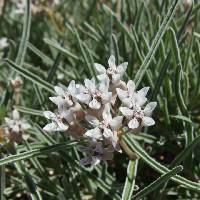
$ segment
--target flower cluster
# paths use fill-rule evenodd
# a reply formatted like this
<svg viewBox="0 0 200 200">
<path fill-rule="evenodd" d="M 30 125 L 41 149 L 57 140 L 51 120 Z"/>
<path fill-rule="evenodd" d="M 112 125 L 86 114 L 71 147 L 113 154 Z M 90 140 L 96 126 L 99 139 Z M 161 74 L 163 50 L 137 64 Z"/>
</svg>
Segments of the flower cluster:
<svg viewBox="0 0 200 200">
<path fill-rule="evenodd" d="M 145 87 L 136 92 L 134 81 L 129 80 L 127 84 L 122 80 L 127 68 L 128 63 L 125 62 L 116 67 L 115 58 L 112 54 L 108 61 L 108 67 L 106 68 L 102 65 L 96 63 L 94 64 L 97 75 L 97 81 L 93 78 L 90 80 L 85 78 L 84 85 L 76 84 L 73 80 L 70 82 L 68 87 L 61 85 L 54 88 L 57 95 L 49 98 L 57 107 L 57 111 L 54 113 L 50 111 L 45 111 L 44 116 L 52 121 L 43 128 L 43 129 L 50 132 L 57 131 L 64 131 L 74 135 L 75 133 L 80 137 L 82 136 L 88 139 L 88 147 L 80 147 L 81 151 L 86 153 L 86 157 L 81 160 L 81 164 L 96 164 L 103 160 L 112 160 L 114 151 L 122 152 L 120 145 L 120 137 L 127 132 L 139 132 L 143 126 L 151 126 L 155 124 L 155 121 L 150 117 L 157 104 L 156 102 L 147 103 L 147 99 L 146 97 L 149 87 Z"/>
<path fill-rule="evenodd" d="M 10 143 L 17 143 L 21 142 L 22 138 L 25 139 L 27 139 L 26 135 L 24 134 L 26 130 L 30 128 L 31 127 L 30 124 L 27 123 L 25 119 L 21 119 L 18 111 L 17 110 L 13 110 L 10 116 L 11 117 L 5 117 L 5 132 L 6 136 Z"/>
</svg>

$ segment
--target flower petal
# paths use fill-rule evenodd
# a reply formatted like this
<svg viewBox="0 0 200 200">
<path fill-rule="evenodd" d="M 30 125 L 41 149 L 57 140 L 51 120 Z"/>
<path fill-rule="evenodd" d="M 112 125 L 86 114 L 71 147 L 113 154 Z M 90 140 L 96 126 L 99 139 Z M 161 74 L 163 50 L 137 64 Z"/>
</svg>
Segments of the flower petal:
<svg viewBox="0 0 200 200">
<path fill-rule="evenodd" d="M 107 78 L 109 81 L 109 76 L 108 78 L 107 74 L 100 74 L 102 75 L 97 75 L 98 80 L 101 81 L 107 81 Z"/>
<path fill-rule="evenodd" d="M 76 96 L 76 97 L 79 101 L 88 105 L 92 98 L 91 99 L 91 95 L 87 94 L 79 94 L 77 95 Z"/>
<path fill-rule="evenodd" d="M 68 88 L 67 89 L 69 92 L 70 93 L 73 95 L 74 94 L 76 94 L 76 85 L 74 80 L 72 80 L 69 84 Z"/>
<path fill-rule="evenodd" d="M 64 96 L 65 92 L 66 91 L 62 90 L 64 89 L 58 86 L 55 86 L 54 89 L 56 93 L 60 96 Z"/>
<path fill-rule="evenodd" d="M 12 118 L 15 120 L 19 120 L 20 119 L 20 115 L 18 111 L 15 109 L 12 111 Z"/>
<path fill-rule="evenodd" d="M 69 126 L 68 124 L 63 124 L 65 123 L 58 122 L 57 132 L 58 131 L 64 131 L 68 130 Z"/>
<path fill-rule="evenodd" d="M 150 87 L 145 87 L 141 89 L 136 93 L 139 95 L 145 97 L 146 96 L 148 91 L 149 91 Z"/>
<path fill-rule="evenodd" d="M 118 117 L 114 117 L 109 123 L 110 126 L 113 131 L 117 131 L 122 125 L 123 116 L 116 116 Z"/>
<path fill-rule="evenodd" d="M 120 74 L 113 74 L 112 77 L 112 83 L 114 84 L 118 84 L 121 78 Z"/>
<path fill-rule="evenodd" d="M 139 127 L 139 123 L 137 119 L 133 118 L 135 119 L 130 120 L 128 124 L 128 127 L 131 129 L 135 129 Z"/>
<path fill-rule="evenodd" d="M 127 84 L 128 92 L 130 97 L 133 97 L 135 90 L 135 83 L 131 80 L 129 80 Z"/>
<path fill-rule="evenodd" d="M 95 141 L 97 140 L 101 140 L 102 138 L 102 134 L 99 128 L 98 127 L 87 131 L 84 135 L 90 138 Z"/>
<path fill-rule="evenodd" d="M 85 118 L 88 122 L 89 123 L 94 127 L 98 126 L 99 124 L 99 120 L 95 117 L 90 115 L 86 115 Z"/>
<path fill-rule="evenodd" d="M 44 127 L 43 126 L 43 130 L 48 132 L 52 132 L 57 130 L 57 124 L 56 124 L 53 122 L 48 124 Z"/>
<path fill-rule="evenodd" d="M 157 105 L 157 102 L 151 102 L 147 104 L 143 111 L 146 116 L 150 116 Z"/>
<path fill-rule="evenodd" d="M 117 70 L 116 70 L 119 75 L 120 73 L 121 78 L 123 76 L 127 68 L 128 62 L 125 62 L 121 64 L 117 67 Z"/>
<path fill-rule="evenodd" d="M 55 119 L 56 117 L 56 116 L 53 112 L 49 111 L 44 111 L 43 113 L 46 118 L 49 119 Z"/>
<path fill-rule="evenodd" d="M 96 87 L 95 84 L 95 80 L 94 79 L 88 80 L 90 79 L 86 79 L 84 80 L 85 86 L 91 93 L 95 91 Z"/>
<path fill-rule="evenodd" d="M 116 69 L 115 58 L 113 55 L 111 55 L 108 60 L 109 67 L 115 70 Z"/>
<path fill-rule="evenodd" d="M 94 99 L 89 103 L 89 107 L 93 109 L 98 109 L 96 110 L 100 109 L 101 105 L 102 104 L 95 99 Z"/>
<path fill-rule="evenodd" d="M 113 133 L 110 129 L 106 128 L 105 127 L 103 134 L 103 136 L 107 139 L 113 137 Z"/>
<path fill-rule="evenodd" d="M 130 109 L 126 107 L 120 107 L 119 109 L 125 117 L 129 119 L 132 118 L 133 114 L 133 110 Z"/>
<path fill-rule="evenodd" d="M 110 102 L 111 102 L 112 96 L 112 92 L 105 92 L 107 93 L 103 93 L 101 96 L 102 102 L 104 105 Z"/>
<path fill-rule="evenodd" d="M 104 66 L 100 64 L 96 63 L 94 63 L 95 68 L 97 72 L 97 74 L 105 74 L 106 72 L 106 70 Z"/>
<path fill-rule="evenodd" d="M 155 121 L 150 117 L 143 117 L 142 120 L 142 124 L 145 126 L 151 126 L 155 124 Z"/>
<path fill-rule="evenodd" d="M 118 96 L 121 101 L 123 101 L 124 98 L 128 97 L 128 92 L 119 88 L 116 88 L 116 91 Z"/>
</svg>

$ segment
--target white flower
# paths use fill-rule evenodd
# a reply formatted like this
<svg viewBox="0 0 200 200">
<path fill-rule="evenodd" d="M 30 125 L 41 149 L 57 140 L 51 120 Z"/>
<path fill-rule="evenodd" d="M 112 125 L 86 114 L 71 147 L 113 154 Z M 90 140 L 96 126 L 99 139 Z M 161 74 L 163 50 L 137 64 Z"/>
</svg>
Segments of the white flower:
<svg viewBox="0 0 200 200">
<path fill-rule="evenodd" d="M 88 80 L 90 79 L 85 79 L 84 84 L 85 82 L 85 87 L 81 85 L 76 86 L 78 87 L 79 94 L 76 95 L 76 98 L 82 103 L 87 104 L 90 108 L 95 109 L 100 109 L 102 105 L 104 105 L 110 102 L 112 97 L 112 93 L 108 91 L 109 84 L 108 81 L 99 83 L 101 84 L 99 86 L 98 88 L 95 84 L 95 80 L 94 79 Z"/>
<path fill-rule="evenodd" d="M 63 110 L 64 108 L 68 108 L 74 105 L 75 105 L 76 100 L 75 97 L 77 92 L 76 85 L 74 80 L 73 80 L 68 84 L 70 85 L 66 88 L 67 87 L 63 87 L 55 86 L 54 89 L 58 96 L 53 97 L 49 97 L 50 100 L 57 105 L 59 110 Z"/>
<path fill-rule="evenodd" d="M 21 77 L 17 76 L 16 78 L 11 80 L 11 85 L 13 88 L 14 89 L 19 89 L 23 84 L 23 79 L 22 81 Z"/>
<path fill-rule="evenodd" d="M 145 87 L 140 90 L 136 92 L 135 91 L 135 85 L 133 81 L 131 80 L 129 80 L 127 84 L 127 89 L 125 90 L 123 90 L 119 88 L 116 89 L 117 93 L 117 94 L 119 98 L 126 107 L 130 108 L 135 107 L 139 107 L 143 106 L 146 102 L 147 100 L 146 95 L 149 89 L 149 87 Z"/>
<path fill-rule="evenodd" d="M 117 131 L 119 130 L 122 125 L 123 116 L 119 116 L 112 118 L 112 117 L 110 113 L 109 106 L 107 106 L 104 111 L 103 114 L 103 120 L 101 121 L 100 122 L 97 118 L 90 115 L 86 115 L 86 120 L 95 128 L 87 131 L 84 135 L 90 138 L 94 141 L 101 140 L 105 139 L 109 144 L 110 142 L 115 149 L 115 150 L 120 151 L 121 151 L 118 141 L 118 135 Z"/>
<path fill-rule="evenodd" d="M 82 165 L 86 165 L 90 164 L 92 165 L 96 165 L 100 163 L 100 161 L 105 160 L 112 160 L 113 158 L 113 149 L 108 148 L 104 148 L 102 145 L 102 143 L 97 142 L 93 142 L 87 147 L 81 147 L 78 149 L 82 152 L 85 152 L 87 156 L 84 158 L 80 160 L 80 162 Z"/>
<path fill-rule="evenodd" d="M 117 83 L 118 85 L 125 72 L 127 68 L 128 63 L 126 62 L 123 63 L 118 66 L 116 66 L 115 61 L 115 57 L 112 55 L 111 55 L 108 61 L 108 64 L 109 66 L 107 70 L 103 65 L 96 63 L 94 65 L 96 69 L 98 76 L 96 77 L 100 80 L 103 80 L 110 79 L 111 82 L 116 85 Z"/>
<path fill-rule="evenodd" d="M 75 119 L 73 112 L 70 110 L 65 110 L 67 111 L 62 111 L 57 114 L 54 113 L 50 111 L 46 111 L 44 112 L 44 116 L 48 119 L 52 120 L 52 122 L 46 125 L 43 129 L 44 130 L 48 132 L 59 131 L 64 131 L 68 130 L 69 126 L 72 125 Z"/>
<path fill-rule="evenodd" d="M 7 129 L 8 132 L 16 133 L 20 133 L 30 128 L 31 127 L 24 119 L 20 119 L 20 116 L 18 111 L 17 110 L 13 110 L 13 111 L 10 118 L 7 118 L 6 116 L 5 121 L 5 125 Z"/>
<path fill-rule="evenodd" d="M 130 109 L 131 108 L 124 107 L 120 107 L 120 110 L 125 117 L 129 120 L 128 125 L 129 128 L 132 129 L 136 129 L 142 126 L 151 126 L 155 124 L 155 121 L 150 117 L 157 104 L 156 102 L 151 102 L 147 104 L 144 109 L 141 109 L 141 107 L 134 107 Z"/>
<path fill-rule="evenodd" d="M 0 40 L 0 49 L 4 49 L 5 48 L 9 45 L 8 40 L 6 37 L 2 37 Z"/>
</svg>

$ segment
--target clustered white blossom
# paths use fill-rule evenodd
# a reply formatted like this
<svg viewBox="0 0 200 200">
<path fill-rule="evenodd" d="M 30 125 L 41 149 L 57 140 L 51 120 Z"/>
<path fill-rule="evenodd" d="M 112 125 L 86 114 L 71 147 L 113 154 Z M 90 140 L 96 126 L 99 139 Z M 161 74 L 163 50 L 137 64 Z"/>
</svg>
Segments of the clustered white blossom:
<svg viewBox="0 0 200 200">
<path fill-rule="evenodd" d="M 14 143 L 19 143 L 22 139 L 22 138 L 26 139 L 25 131 L 31 127 L 30 124 L 28 124 L 26 120 L 22 118 L 21 120 L 20 115 L 18 111 L 14 109 L 11 114 L 10 117 L 5 117 L 5 133 L 9 142 Z"/>
<path fill-rule="evenodd" d="M 112 160 L 114 151 L 122 152 L 120 145 L 120 137 L 127 132 L 139 132 L 142 127 L 147 126 L 151 126 L 155 124 L 155 121 L 150 117 L 157 104 L 156 102 L 147 103 L 147 99 L 146 97 L 149 87 L 145 87 L 136 92 L 135 83 L 130 79 L 127 84 L 121 80 L 126 71 L 128 63 L 126 62 L 116 66 L 115 58 L 112 54 L 108 61 L 108 68 L 106 68 L 102 65 L 95 63 L 94 66 L 96 70 L 98 81 L 93 78 L 91 80 L 87 79 L 84 80 L 84 85 L 80 84 L 76 84 L 73 80 L 70 82 L 68 87 L 60 86 L 55 86 L 55 91 L 58 96 L 50 97 L 50 100 L 57 105 L 57 111 L 54 113 L 50 111 L 45 111 L 44 116 L 52 121 L 43 128 L 43 129 L 50 132 L 57 131 L 65 131 L 73 134 L 73 132 L 88 139 L 88 146 L 84 147 L 79 147 L 81 151 L 86 153 L 86 157 L 80 160 L 83 165 L 90 164 L 94 165 L 99 163 L 102 160 Z M 117 97 L 122 102 L 117 101 Z"/>
</svg>

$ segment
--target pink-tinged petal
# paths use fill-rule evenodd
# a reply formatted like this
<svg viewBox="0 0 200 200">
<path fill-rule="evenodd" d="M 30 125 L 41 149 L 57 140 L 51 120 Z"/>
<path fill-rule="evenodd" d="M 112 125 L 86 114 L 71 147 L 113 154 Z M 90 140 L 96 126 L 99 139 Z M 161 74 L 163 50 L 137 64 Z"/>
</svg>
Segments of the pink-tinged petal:
<svg viewBox="0 0 200 200">
<path fill-rule="evenodd" d="M 85 136 L 90 138 L 95 141 L 97 140 L 101 140 L 102 138 L 102 134 L 99 128 L 97 126 L 97 128 L 89 130 L 84 134 Z"/>
<path fill-rule="evenodd" d="M 121 78 L 123 76 L 126 71 L 128 63 L 129 62 L 125 62 L 121 64 L 117 67 L 117 70 L 116 70 L 119 75 L 120 73 Z"/>
<path fill-rule="evenodd" d="M 86 94 L 79 94 L 77 95 L 76 96 L 76 97 L 79 101 L 88 105 L 92 99 L 91 96 L 92 95 Z"/>
<path fill-rule="evenodd" d="M 61 123 L 62 122 L 58 122 L 57 132 L 58 131 L 64 131 L 68 130 L 69 126 L 69 125 Z"/>
<path fill-rule="evenodd" d="M 86 79 L 84 80 L 85 86 L 92 94 L 94 92 L 96 88 L 95 84 L 95 80 L 94 79 L 88 80 L 90 79 Z"/>
<path fill-rule="evenodd" d="M 127 84 L 128 92 L 130 97 L 133 97 L 135 90 L 135 83 L 131 80 L 129 80 Z"/>
<path fill-rule="evenodd" d="M 60 96 L 64 96 L 65 92 L 66 91 L 62 90 L 64 89 L 58 86 L 55 86 L 54 89 L 56 93 Z"/>
<path fill-rule="evenodd" d="M 142 124 L 145 126 L 151 126 L 155 124 L 155 121 L 150 117 L 143 117 L 142 120 Z"/>
<path fill-rule="evenodd" d="M 63 111 L 60 113 L 60 117 L 66 119 L 69 124 L 71 122 L 74 121 L 74 115 L 72 110 L 65 110 L 67 111 Z"/>
<path fill-rule="evenodd" d="M 89 103 L 89 107 L 93 109 L 97 109 L 96 110 L 100 109 L 101 105 L 102 104 L 95 99 L 94 99 Z"/>
<path fill-rule="evenodd" d="M 49 111 L 44 111 L 43 113 L 46 118 L 49 119 L 55 119 L 56 117 L 56 116 L 53 112 Z"/>
<path fill-rule="evenodd" d="M 66 89 L 68 90 L 70 94 L 76 94 L 76 85 L 74 80 L 72 80 L 69 84 L 68 88 Z"/>
<path fill-rule="evenodd" d="M 147 94 L 150 88 L 151 87 L 145 87 L 141 89 L 136 93 L 139 95 L 145 97 Z"/>
<path fill-rule="evenodd" d="M 123 101 L 123 99 L 128 97 L 128 92 L 119 88 L 116 88 L 116 91 L 118 96 L 121 101 Z"/>
<path fill-rule="evenodd" d="M 109 78 L 106 73 L 104 74 L 98 75 L 97 77 L 99 81 L 107 81 Z"/>
<path fill-rule="evenodd" d="M 114 117 L 110 122 L 109 120 L 109 124 L 111 128 L 113 131 L 117 131 L 122 125 L 123 116 L 116 116 L 118 117 Z"/>
<path fill-rule="evenodd" d="M 110 102 L 111 102 L 112 98 L 112 92 L 106 92 L 102 94 L 101 97 L 102 102 L 104 105 Z"/>
<path fill-rule="evenodd" d="M 108 91 L 109 85 L 109 81 L 110 83 L 109 79 L 106 79 L 102 81 L 101 82 L 99 86 L 99 91 L 101 91 L 103 93 Z"/>
<path fill-rule="evenodd" d="M 52 123 L 47 124 L 44 128 L 43 126 L 43 130 L 49 132 L 50 132 L 56 131 L 57 127 L 57 124 L 56 124 L 52 122 Z"/>
<path fill-rule="evenodd" d="M 52 102 L 58 106 L 66 103 L 65 98 L 64 100 L 61 96 L 57 96 L 55 97 L 49 97 L 49 98 Z"/>
<path fill-rule="evenodd" d="M 100 64 L 96 63 L 94 63 L 94 64 L 97 74 L 102 74 L 106 73 L 106 70 L 104 66 Z"/>
<path fill-rule="evenodd" d="M 102 114 L 103 118 L 104 121 L 108 122 L 113 119 L 112 118 L 110 111 L 110 105 L 108 104 L 106 104 Z"/>
<path fill-rule="evenodd" d="M 133 118 L 135 119 L 130 120 L 128 124 L 128 127 L 131 129 L 135 129 L 139 127 L 139 123 L 137 119 Z"/>
<path fill-rule="evenodd" d="M 129 119 L 132 118 L 133 114 L 133 110 L 130 109 L 126 107 L 120 107 L 119 109 L 124 116 Z"/>
<path fill-rule="evenodd" d="M 127 108 L 132 108 L 133 107 L 133 103 L 131 98 L 124 98 L 122 102 L 123 102 L 124 106 L 129 107 Z"/>
<path fill-rule="evenodd" d="M 120 74 L 113 74 L 112 77 L 112 83 L 115 84 L 119 84 L 119 82 L 121 79 L 121 78 Z"/>
<path fill-rule="evenodd" d="M 86 91 L 86 90 L 85 86 L 84 86 L 80 84 L 76 84 L 77 95 L 78 94 L 87 92 Z"/>
<path fill-rule="evenodd" d="M 151 115 L 153 111 L 157 105 L 157 102 L 151 102 L 147 104 L 143 111 L 146 116 L 151 116 Z"/>
<path fill-rule="evenodd" d="M 90 123 L 93 127 L 95 127 L 99 125 L 99 120 L 95 117 L 90 115 L 86 115 L 85 118 L 89 124 Z"/>
<path fill-rule="evenodd" d="M 135 99 L 136 104 L 141 107 L 142 106 L 146 103 L 147 99 L 145 96 L 143 96 L 136 94 Z"/>
<path fill-rule="evenodd" d="M 113 133 L 110 129 L 106 128 L 105 127 L 103 134 L 103 136 L 107 139 L 113 137 Z"/>
<path fill-rule="evenodd" d="M 19 120 L 20 119 L 20 115 L 18 111 L 16 109 L 12 111 L 12 118 L 15 120 Z"/>
<path fill-rule="evenodd" d="M 108 63 L 109 67 L 115 70 L 116 70 L 115 57 L 112 55 L 111 55 L 108 60 Z"/>
</svg>

